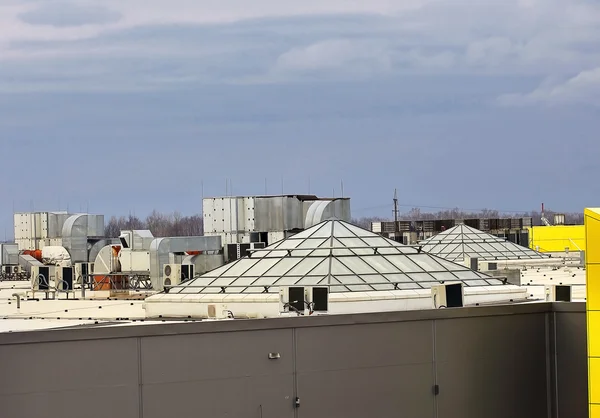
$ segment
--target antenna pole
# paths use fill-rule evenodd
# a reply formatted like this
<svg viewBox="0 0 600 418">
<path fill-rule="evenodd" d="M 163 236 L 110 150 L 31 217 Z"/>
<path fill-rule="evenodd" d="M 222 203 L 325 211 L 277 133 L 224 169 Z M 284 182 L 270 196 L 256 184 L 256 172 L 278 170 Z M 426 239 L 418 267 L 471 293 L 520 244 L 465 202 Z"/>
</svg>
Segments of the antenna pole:
<svg viewBox="0 0 600 418">
<path fill-rule="evenodd" d="M 395 226 L 394 224 L 395 232 L 399 232 L 398 218 L 399 212 L 398 207 L 397 188 L 396 190 L 395 188 L 393 201 L 394 205 L 393 213 L 394 215 L 394 220 Z"/>
</svg>

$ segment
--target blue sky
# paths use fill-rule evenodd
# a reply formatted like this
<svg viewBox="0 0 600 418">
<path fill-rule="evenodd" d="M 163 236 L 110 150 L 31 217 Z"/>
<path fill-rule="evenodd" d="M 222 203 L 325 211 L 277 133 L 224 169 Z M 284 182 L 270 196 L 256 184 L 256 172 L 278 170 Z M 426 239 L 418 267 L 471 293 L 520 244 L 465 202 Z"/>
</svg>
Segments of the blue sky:
<svg viewBox="0 0 600 418">
<path fill-rule="evenodd" d="M 600 132 L 600 2 L 589 0 L 515 0 L 493 1 L 418 0 L 243 1 L 165 0 L 3 0 L 0 4 L 0 128 L 1 177 L 0 226 L 12 232 L 12 210 L 90 209 L 93 213 L 145 215 L 153 209 L 194 213 L 201 211 L 202 183 L 205 196 L 225 194 L 226 179 L 230 179 L 235 194 L 265 193 L 281 193 L 282 178 L 285 193 L 307 193 L 339 196 L 341 179 L 355 216 L 390 215 L 393 189 L 398 188 L 403 211 L 411 205 L 516 210 L 536 209 L 542 201 L 552 210 L 575 211 L 598 204 Z"/>
</svg>

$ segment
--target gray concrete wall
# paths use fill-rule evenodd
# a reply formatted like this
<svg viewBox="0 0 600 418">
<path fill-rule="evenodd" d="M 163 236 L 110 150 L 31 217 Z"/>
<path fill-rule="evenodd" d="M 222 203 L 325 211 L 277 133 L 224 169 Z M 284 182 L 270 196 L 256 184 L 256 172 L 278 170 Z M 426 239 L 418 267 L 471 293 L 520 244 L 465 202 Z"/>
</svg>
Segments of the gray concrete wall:
<svg viewBox="0 0 600 418">
<path fill-rule="evenodd" d="M 497 418 L 587 418 L 587 376 L 584 304 L 537 304 L 338 316 L 174 324 L 0 334 L 0 416 L 14 418 L 178 417 L 347 418 L 382 417 Z M 269 353 L 278 353 L 279 359 L 269 359 Z"/>
</svg>

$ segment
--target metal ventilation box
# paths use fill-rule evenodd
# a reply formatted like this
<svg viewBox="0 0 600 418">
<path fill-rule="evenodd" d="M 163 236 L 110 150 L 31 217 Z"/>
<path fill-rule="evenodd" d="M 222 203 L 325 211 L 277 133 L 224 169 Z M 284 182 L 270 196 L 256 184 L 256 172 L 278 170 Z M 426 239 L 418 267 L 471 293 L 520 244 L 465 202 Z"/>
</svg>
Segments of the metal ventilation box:
<svg viewBox="0 0 600 418">
<path fill-rule="evenodd" d="M 464 291 L 462 283 L 449 283 L 436 286 L 432 286 L 431 290 L 433 309 L 463 307 L 464 305 Z"/>
</svg>

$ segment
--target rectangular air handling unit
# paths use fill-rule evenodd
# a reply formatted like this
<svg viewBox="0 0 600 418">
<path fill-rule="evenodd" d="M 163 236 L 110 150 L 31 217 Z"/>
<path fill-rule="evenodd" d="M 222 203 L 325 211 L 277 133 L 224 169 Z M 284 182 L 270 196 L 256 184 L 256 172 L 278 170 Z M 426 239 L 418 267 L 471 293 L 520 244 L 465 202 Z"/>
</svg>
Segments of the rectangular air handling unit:
<svg viewBox="0 0 600 418">
<path fill-rule="evenodd" d="M 433 286 L 431 287 L 432 304 L 434 309 L 464 307 L 464 291 L 462 283 L 447 283 L 441 285 Z"/>
</svg>

